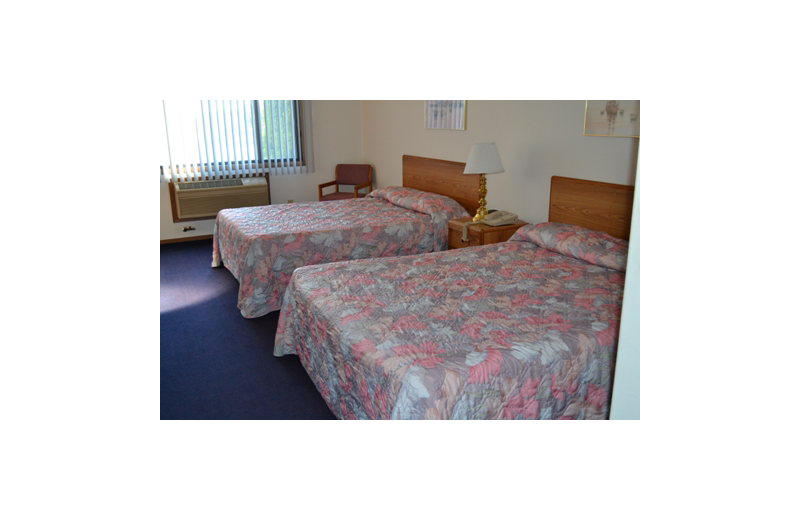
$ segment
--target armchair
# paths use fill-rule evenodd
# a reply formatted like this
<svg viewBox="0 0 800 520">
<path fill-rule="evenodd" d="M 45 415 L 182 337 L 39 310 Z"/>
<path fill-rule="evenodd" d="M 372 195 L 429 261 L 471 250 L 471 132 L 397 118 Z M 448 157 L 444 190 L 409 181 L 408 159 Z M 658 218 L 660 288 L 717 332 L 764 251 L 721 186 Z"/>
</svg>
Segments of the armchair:
<svg viewBox="0 0 800 520">
<path fill-rule="evenodd" d="M 372 166 L 367 164 L 337 164 L 335 171 L 335 180 L 318 185 L 319 199 L 321 201 L 339 200 L 353 198 L 364 197 L 367 193 L 360 193 L 359 190 L 365 188 L 369 188 L 368 193 L 372 190 Z M 339 192 L 339 185 L 350 185 L 354 186 L 353 192 Z M 331 193 L 323 195 L 323 188 L 335 185 L 335 191 Z"/>
</svg>

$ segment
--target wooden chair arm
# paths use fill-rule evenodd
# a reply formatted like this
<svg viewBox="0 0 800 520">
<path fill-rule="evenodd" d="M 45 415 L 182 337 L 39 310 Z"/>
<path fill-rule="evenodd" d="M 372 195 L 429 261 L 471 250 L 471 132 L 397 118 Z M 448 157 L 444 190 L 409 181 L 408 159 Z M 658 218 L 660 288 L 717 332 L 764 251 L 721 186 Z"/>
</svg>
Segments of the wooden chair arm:
<svg viewBox="0 0 800 520">
<path fill-rule="evenodd" d="M 319 198 L 321 198 L 323 194 L 322 193 L 323 188 L 331 186 L 336 185 L 336 189 L 335 192 L 339 191 L 338 187 L 338 183 L 335 179 L 334 181 L 330 181 L 325 183 L 319 184 L 318 187 Z"/>
<path fill-rule="evenodd" d="M 363 188 L 368 187 L 370 188 L 370 193 L 372 190 L 372 182 L 368 182 L 363 184 L 357 185 L 354 188 L 354 198 L 358 198 L 358 191 Z"/>
</svg>

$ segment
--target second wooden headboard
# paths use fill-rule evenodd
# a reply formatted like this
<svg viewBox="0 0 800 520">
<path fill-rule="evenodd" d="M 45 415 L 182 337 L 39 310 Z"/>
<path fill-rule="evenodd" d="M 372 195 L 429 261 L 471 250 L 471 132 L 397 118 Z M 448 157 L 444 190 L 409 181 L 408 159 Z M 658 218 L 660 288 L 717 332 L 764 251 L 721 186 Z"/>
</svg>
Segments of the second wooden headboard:
<svg viewBox="0 0 800 520">
<path fill-rule="evenodd" d="M 551 177 L 550 203 L 548 221 L 559 222 L 576 225 L 590 229 L 608 233 L 618 238 L 628 240 L 630 235 L 631 219 L 634 191 L 634 187 L 616 184 L 555 176 Z"/>
<path fill-rule="evenodd" d="M 447 196 L 455 200 L 472 215 L 476 214 L 479 204 L 480 175 L 467 175 L 463 174 L 466 164 L 464 163 L 406 155 L 402 156 L 403 186 Z"/>
</svg>

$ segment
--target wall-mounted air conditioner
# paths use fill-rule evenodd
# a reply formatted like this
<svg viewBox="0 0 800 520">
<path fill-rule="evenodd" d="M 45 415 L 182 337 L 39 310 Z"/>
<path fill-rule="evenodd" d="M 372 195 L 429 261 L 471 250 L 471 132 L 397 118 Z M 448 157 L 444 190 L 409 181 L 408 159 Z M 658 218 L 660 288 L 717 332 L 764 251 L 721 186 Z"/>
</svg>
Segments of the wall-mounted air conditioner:
<svg viewBox="0 0 800 520">
<path fill-rule="evenodd" d="M 183 182 L 174 182 L 174 215 L 178 220 L 213 217 L 222 209 L 255 206 L 261 206 L 270 204 L 269 186 L 268 181 L 265 177 L 209 181 Z"/>
</svg>

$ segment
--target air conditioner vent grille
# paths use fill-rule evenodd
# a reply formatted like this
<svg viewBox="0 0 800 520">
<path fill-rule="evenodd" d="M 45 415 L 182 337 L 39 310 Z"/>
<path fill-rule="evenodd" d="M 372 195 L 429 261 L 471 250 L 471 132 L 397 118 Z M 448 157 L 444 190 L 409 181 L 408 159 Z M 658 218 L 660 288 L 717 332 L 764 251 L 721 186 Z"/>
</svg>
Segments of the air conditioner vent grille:
<svg viewBox="0 0 800 520">
<path fill-rule="evenodd" d="M 243 181 L 240 179 L 232 179 L 230 180 L 208 181 L 192 182 L 178 183 L 176 186 L 181 190 L 203 189 L 220 187 L 243 186 Z"/>
</svg>

